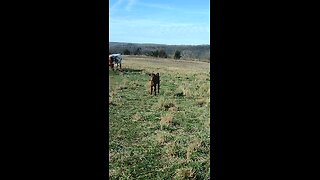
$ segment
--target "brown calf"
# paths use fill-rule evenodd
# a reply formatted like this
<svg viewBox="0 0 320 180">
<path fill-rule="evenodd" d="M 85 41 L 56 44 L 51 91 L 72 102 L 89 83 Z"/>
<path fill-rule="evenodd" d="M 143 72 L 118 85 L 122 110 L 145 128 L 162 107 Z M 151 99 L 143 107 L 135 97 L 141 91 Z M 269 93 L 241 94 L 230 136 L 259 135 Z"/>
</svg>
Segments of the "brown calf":
<svg viewBox="0 0 320 180">
<path fill-rule="evenodd" d="M 160 77 L 159 73 L 156 74 L 152 73 L 148 75 L 150 76 L 150 78 L 151 94 L 150 92 L 151 96 L 154 89 L 154 93 L 156 96 L 156 89 L 158 89 L 158 93 L 159 95 L 160 83 Z"/>
<path fill-rule="evenodd" d="M 109 55 L 109 66 L 110 66 L 113 71 L 114 69 L 114 65 L 112 60 L 112 56 Z"/>
</svg>

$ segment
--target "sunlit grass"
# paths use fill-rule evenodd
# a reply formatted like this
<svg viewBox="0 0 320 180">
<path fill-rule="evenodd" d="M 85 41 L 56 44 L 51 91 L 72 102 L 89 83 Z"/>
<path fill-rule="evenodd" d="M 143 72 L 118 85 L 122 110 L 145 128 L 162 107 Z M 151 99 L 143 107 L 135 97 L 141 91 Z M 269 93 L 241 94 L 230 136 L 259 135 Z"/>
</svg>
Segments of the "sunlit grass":
<svg viewBox="0 0 320 180">
<path fill-rule="evenodd" d="M 123 71 L 109 71 L 109 78 L 109 179 L 207 179 L 210 175 L 210 87 L 209 63 L 199 62 L 177 61 L 166 59 L 152 59 L 144 57 L 124 57 Z M 160 94 L 156 96 L 150 94 L 149 79 L 148 72 L 159 72 L 161 81 Z"/>
</svg>

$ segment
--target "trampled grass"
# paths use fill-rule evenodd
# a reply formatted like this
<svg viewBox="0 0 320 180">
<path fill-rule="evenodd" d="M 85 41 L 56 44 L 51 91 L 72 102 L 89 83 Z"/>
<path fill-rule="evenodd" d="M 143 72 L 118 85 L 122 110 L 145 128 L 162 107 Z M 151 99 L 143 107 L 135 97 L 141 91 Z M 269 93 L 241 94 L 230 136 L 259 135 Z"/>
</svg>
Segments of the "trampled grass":
<svg viewBox="0 0 320 180">
<path fill-rule="evenodd" d="M 109 71 L 109 179 L 208 179 L 210 176 L 210 74 L 209 63 L 201 62 L 177 61 L 165 59 L 155 59 L 143 57 L 130 57 L 125 57 L 122 65 L 123 71 Z M 149 78 L 148 73 L 159 72 L 161 81 L 160 92 L 157 96 L 150 95 Z"/>
</svg>

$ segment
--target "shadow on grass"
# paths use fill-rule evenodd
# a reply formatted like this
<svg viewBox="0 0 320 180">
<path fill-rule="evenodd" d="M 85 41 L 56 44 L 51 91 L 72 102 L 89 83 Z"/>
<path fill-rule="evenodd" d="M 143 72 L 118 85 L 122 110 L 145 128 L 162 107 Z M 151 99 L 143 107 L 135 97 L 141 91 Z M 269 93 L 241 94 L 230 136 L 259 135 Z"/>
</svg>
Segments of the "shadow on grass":
<svg viewBox="0 0 320 180">
<path fill-rule="evenodd" d="M 131 73 L 139 73 L 143 71 L 145 69 L 139 69 L 125 68 L 120 69 L 116 68 L 115 67 L 113 71 L 110 67 L 109 70 L 111 72 L 117 73 L 116 72 Z"/>
<path fill-rule="evenodd" d="M 125 73 L 139 73 L 143 71 L 143 69 L 136 69 L 128 68 L 124 68 L 120 70 Z"/>
<path fill-rule="evenodd" d="M 123 74 L 131 75 L 129 74 L 133 75 L 137 75 L 141 73 L 144 69 L 136 69 L 128 68 L 116 69 L 116 68 L 113 70 L 109 69 L 109 75 L 125 75 Z"/>
</svg>

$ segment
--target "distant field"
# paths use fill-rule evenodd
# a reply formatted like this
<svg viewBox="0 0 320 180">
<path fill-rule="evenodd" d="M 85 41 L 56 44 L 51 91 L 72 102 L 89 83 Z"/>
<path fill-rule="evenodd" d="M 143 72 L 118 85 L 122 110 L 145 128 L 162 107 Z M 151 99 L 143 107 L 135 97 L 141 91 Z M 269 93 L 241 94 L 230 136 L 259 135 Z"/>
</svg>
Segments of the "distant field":
<svg viewBox="0 0 320 180">
<path fill-rule="evenodd" d="M 203 62 L 179 61 L 175 61 L 171 59 L 155 59 L 144 57 L 124 56 L 122 67 L 124 71 L 109 71 L 109 179 L 208 179 L 210 175 L 210 73 L 209 63 Z M 149 78 L 147 74 L 151 72 L 159 72 L 161 79 L 160 94 L 156 96 L 150 95 Z M 174 96 L 180 92 L 185 96 Z"/>
</svg>

